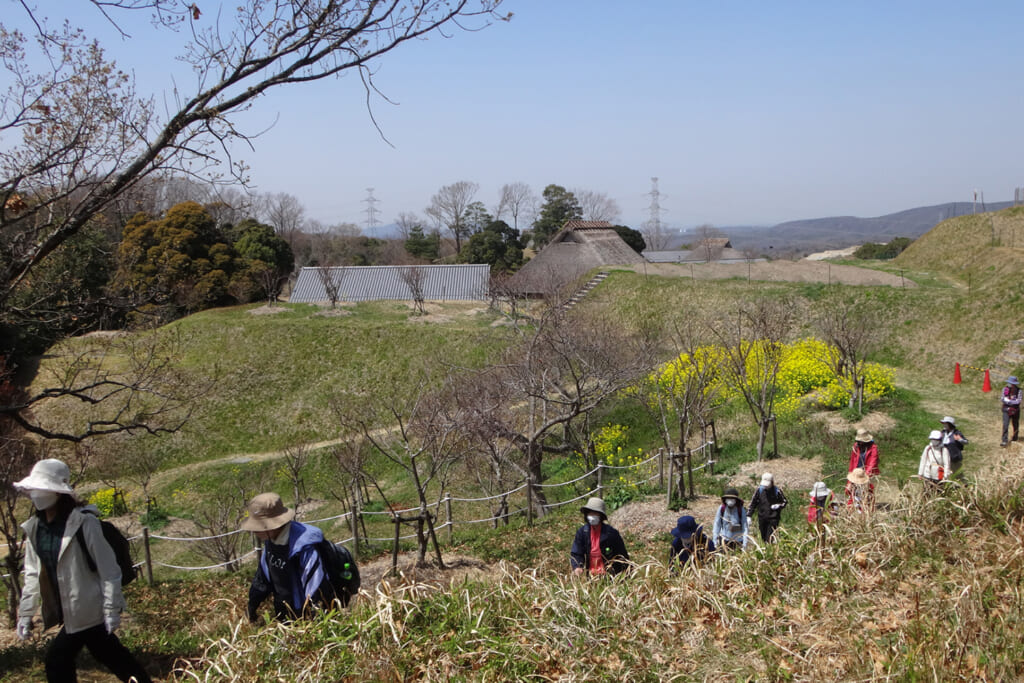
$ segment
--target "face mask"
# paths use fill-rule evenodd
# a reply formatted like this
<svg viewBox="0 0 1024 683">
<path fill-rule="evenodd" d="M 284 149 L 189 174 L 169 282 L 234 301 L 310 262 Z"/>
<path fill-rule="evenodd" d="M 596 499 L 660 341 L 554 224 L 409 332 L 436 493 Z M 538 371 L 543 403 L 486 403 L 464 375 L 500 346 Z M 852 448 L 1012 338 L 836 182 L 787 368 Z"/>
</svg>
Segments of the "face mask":
<svg viewBox="0 0 1024 683">
<path fill-rule="evenodd" d="M 730 498 L 725 501 L 725 504 L 730 508 L 735 507 L 736 503 L 735 499 Z"/>
<path fill-rule="evenodd" d="M 33 503 L 37 510 L 45 510 L 55 505 L 60 495 L 56 492 L 41 490 L 31 490 L 28 495 Z"/>
<path fill-rule="evenodd" d="M 587 521 L 590 526 L 597 526 L 601 523 L 601 519 L 600 515 L 587 515 L 586 517 Z"/>
<path fill-rule="evenodd" d="M 941 445 L 941 439 L 932 439 L 931 442 L 932 446 L 937 447 Z"/>
</svg>

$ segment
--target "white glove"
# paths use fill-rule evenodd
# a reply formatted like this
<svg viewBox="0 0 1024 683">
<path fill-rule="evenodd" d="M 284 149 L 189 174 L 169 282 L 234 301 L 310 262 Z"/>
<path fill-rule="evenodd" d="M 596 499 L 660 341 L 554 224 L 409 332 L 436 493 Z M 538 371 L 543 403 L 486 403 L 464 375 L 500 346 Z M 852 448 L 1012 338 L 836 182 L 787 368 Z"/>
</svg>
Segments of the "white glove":
<svg viewBox="0 0 1024 683">
<path fill-rule="evenodd" d="M 108 613 L 104 619 L 105 624 L 108 634 L 112 634 L 119 628 L 121 621 L 120 613 Z"/>
<path fill-rule="evenodd" d="M 769 507 L 771 507 L 771 510 L 777 510 L 781 508 L 781 504 L 773 504 Z"/>
<path fill-rule="evenodd" d="M 28 640 L 30 636 L 32 628 L 32 617 L 28 616 L 24 616 L 19 618 L 16 630 L 17 636 L 22 640 Z"/>
</svg>

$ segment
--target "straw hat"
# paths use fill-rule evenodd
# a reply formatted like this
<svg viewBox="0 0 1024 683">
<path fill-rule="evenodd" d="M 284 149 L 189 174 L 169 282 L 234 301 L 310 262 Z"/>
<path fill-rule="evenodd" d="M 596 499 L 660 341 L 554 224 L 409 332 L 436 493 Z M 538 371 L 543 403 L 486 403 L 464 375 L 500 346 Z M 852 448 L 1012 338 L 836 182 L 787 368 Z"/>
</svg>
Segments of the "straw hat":
<svg viewBox="0 0 1024 683">
<path fill-rule="evenodd" d="M 874 440 L 872 435 L 865 429 L 859 428 L 856 433 L 855 440 L 856 441 L 864 443 L 869 443 Z"/>
<path fill-rule="evenodd" d="M 771 487 L 774 483 L 774 479 L 772 473 L 768 472 L 764 472 L 761 478 L 760 485 L 762 487 Z"/>
<path fill-rule="evenodd" d="M 815 498 L 822 497 L 829 495 L 831 491 L 825 484 L 824 482 L 819 481 L 814 484 L 810 492 L 810 496 Z"/>
<path fill-rule="evenodd" d="M 271 531 L 282 527 L 294 519 L 295 511 L 287 508 L 278 493 L 262 493 L 253 498 L 248 507 L 248 516 L 241 524 L 242 530 L 255 531 Z"/>
<path fill-rule="evenodd" d="M 867 484 L 870 480 L 866 473 L 864 468 L 858 467 L 849 472 L 847 479 L 850 482 L 856 485 L 862 485 Z"/>
<path fill-rule="evenodd" d="M 589 512 L 599 513 L 603 519 L 607 519 L 605 503 L 602 498 L 594 497 L 590 497 L 585 505 L 579 509 L 585 515 Z"/>
<path fill-rule="evenodd" d="M 28 477 L 14 483 L 14 487 L 20 490 L 39 490 L 70 494 L 74 493 L 69 483 L 70 471 L 67 465 L 60 460 L 52 459 L 44 459 L 34 465 Z"/>
</svg>

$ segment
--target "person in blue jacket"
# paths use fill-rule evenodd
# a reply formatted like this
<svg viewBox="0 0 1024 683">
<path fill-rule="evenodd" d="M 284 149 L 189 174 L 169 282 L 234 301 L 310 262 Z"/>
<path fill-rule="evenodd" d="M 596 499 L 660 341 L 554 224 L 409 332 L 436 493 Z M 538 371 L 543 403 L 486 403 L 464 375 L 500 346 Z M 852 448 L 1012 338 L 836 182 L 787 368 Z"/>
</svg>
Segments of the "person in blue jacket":
<svg viewBox="0 0 1024 683">
<path fill-rule="evenodd" d="M 603 574 L 616 575 L 628 569 L 629 556 L 622 538 L 618 531 L 608 524 L 604 500 L 592 496 L 581 509 L 585 523 L 577 530 L 570 552 L 570 561 L 574 574 L 579 575 L 589 572 L 590 576 Z"/>
<path fill-rule="evenodd" d="M 686 566 L 692 558 L 698 566 L 702 564 L 714 550 L 714 544 L 704 533 L 703 526 L 698 524 L 693 516 L 682 516 L 677 521 L 677 526 L 670 531 L 673 536 L 670 559 L 670 568 L 673 570 Z"/>
<path fill-rule="evenodd" d="M 240 527 L 253 532 L 264 545 L 258 566 L 250 587 L 248 602 L 249 621 L 256 622 L 259 605 L 269 596 L 273 596 L 275 616 L 279 621 L 287 621 L 306 614 L 311 608 L 329 605 L 334 601 L 335 594 L 318 546 L 324 539 L 321 529 L 294 521 L 295 512 L 287 508 L 277 493 L 265 493 L 255 496 L 248 506 L 248 516 Z"/>
</svg>

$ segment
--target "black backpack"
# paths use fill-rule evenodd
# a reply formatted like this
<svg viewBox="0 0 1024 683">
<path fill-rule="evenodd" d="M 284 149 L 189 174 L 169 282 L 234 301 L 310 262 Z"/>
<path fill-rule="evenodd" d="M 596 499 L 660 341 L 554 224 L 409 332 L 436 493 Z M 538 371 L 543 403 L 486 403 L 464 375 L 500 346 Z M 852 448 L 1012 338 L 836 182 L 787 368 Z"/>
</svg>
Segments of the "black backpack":
<svg viewBox="0 0 1024 683">
<path fill-rule="evenodd" d="M 325 539 L 319 543 L 320 555 L 330 583 L 337 598 L 341 603 L 343 607 L 347 607 L 352 596 L 358 593 L 361 583 L 359 570 L 354 558 L 348 550 L 343 546 Z"/>
<path fill-rule="evenodd" d="M 125 586 L 135 580 L 137 576 L 137 571 L 132 560 L 130 543 L 118 528 L 110 522 L 105 520 L 100 520 L 103 536 L 113 551 L 118 565 L 121 571 L 121 585 Z M 85 542 L 83 530 L 80 526 L 76 533 L 76 537 L 84 553 L 89 568 L 93 571 L 97 572 L 97 566 L 94 559 L 91 555 Z M 82 511 L 88 514 L 94 514 L 88 511 Z"/>
</svg>

